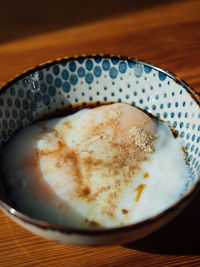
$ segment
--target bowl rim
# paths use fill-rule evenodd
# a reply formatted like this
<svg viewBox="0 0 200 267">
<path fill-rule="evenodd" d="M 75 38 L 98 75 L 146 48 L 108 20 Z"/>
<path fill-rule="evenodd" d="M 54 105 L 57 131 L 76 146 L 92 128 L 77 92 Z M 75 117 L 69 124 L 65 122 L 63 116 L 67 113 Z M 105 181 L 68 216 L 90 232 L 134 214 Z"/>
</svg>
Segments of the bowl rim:
<svg viewBox="0 0 200 267">
<path fill-rule="evenodd" d="M 197 181 L 183 197 L 174 203 L 174 204 L 163 211 L 149 218 L 132 224 L 119 227 L 96 229 L 87 229 L 64 226 L 54 224 L 37 219 L 30 216 L 26 214 L 9 204 L 7 201 L 0 198 L 0 208 L 1 208 L 10 214 L 26 223 L 28 223 L 40 228 L 47 230 L 58 231 L 62 233 L 69 234 L 93 235 L 112 234 L 116 232 L 132 231 L 142 227 L 153 223 L 161 219 L 172 212 L 178 208 L 186 202 L 193 198 L 195 194 L 199 191 L 200 187 L 200 176 Z M 198 105 L 200 108 L 200 94 L 198 93 L 190 86 L 176 75 L 164 69 L 152 64 L 136 58 L 126 56 L 110 54 L 104 54 L 100 53 L 98 54 L 86 54 L 70 56 L 63 57 L 48 61 L 45 62 L 30 68 L 23 72 L 17 75 L 12 78 L 2 86 L 0 88 L 0 94 L 16 82 L 22 79 L 28 75 L 45 68 L 53 66 L 53 65 L 65 62 L 76 61 L 81 58 L 86 59 L 94 59 L 95 57 L 99 57 L 102 59 L 106 59 L 110 60 L 116 58 L 123 61 L 132 62 L 136 64 L 142 64 L 143 66 L 147 66 L 162 73 L 163 73 L 172 79 L 178 84 L 182 86 L 190 95 L 193 99 Z"/>
</svg>

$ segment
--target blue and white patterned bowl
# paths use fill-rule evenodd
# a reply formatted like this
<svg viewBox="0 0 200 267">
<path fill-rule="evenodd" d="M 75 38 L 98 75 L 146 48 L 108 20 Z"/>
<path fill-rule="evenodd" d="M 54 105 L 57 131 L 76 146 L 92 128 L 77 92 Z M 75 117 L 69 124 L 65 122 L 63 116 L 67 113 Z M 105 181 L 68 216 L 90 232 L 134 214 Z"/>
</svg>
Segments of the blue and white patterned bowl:
<svg viewBox="0 0 200 267">
<path fill-rule="evenodd" d="M 127 57 L 104 55 L 94 55 L 90 56 L 77 56 L 60 59 L 40 65 L 20 75 L 7 83 L 0 92 L 0 151 L 2 151 L 5 145 L 12 136 L 22 128 L 50 114 L 78 104 L 84 106 L 89 103 L 98 105 L 107 102 L 125 102 L 137 106 L 170 123 L 177 131 L 181 137 L 187 153 L 190 170 L 190 178 L 187 182 L 181 200 L 165 211 L 154 217 L 137 224 L 116 229 L 98 230 L 81 230 L 58 226 L 32 218 L 16 209 L 9 201 L 3 180 L 0 181 L 0 205 L 5 213 L 21 225 L 33 232 L 47 238 L 67 243 L 85 245 L 94 245 L 117 244 L 133 241 L 145 236 L 159 228 L 175 217 L 191 200 L 199 188 L 200 160 L 200 101 L 194 90 L 174 75 L 150 64 Z"/>
</svg>

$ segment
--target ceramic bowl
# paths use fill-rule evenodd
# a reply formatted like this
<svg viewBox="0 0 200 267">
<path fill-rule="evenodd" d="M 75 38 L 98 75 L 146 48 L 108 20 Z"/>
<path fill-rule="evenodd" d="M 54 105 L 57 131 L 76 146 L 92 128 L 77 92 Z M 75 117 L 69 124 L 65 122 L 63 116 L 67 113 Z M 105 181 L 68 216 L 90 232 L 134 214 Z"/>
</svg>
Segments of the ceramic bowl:
<svg viewBox="0 0 200 267">
<path fill-rule="evenodd" d="M 97 105 L 107 102 L 125 102 L 143 109 L 172 125 L 181 137 L 187 153 L 190 172 L 190 177 L 185 185 L 185 189 L 179 201 L 158 215 L 136 224 L 113 229 L 99 230 L 83 230 L 53 225 L 49 223 L 35 219 L 17 209 L 9 199 L 6 186 L 2 177 L 0 183 L 0 205 L 3 211 L 23 227 L 43 237 L 62 242 L 81 245 L 107 245 L 124 243 L 134 241 L 151 233 L 173 219 L 186 207 L 198 190 L 199 186 L 200 162 L 200 111 L 199 106 L 200 102 L 194 90 L 174 75 L 148 63 L 127 57 L 106 55 L 94 55 L 90 56 L 77 56 L 64 58 L 42 64 L 16 77 L 5 85 L 0 92 L 0 150 L 1 152 L 9 139 L 22 128 L 53 113 L 58 112 L 64 108 L 69 108 L 75 105 L 85 106 L 89 103 Z"/>
</svg>

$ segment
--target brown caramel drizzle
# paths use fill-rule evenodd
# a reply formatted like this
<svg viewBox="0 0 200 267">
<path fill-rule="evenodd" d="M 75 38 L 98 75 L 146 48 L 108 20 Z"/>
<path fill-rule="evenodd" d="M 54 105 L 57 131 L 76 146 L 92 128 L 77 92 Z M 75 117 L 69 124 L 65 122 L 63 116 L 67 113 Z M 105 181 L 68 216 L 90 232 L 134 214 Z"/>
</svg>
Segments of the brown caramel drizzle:
<svg viewBox="0 0 200 267">
<path fill-rule="evenodd" d="M 135 199 L 135 201 L 139 201 L 140 198 L 143 191 L 146 186 L 145 184 L 142 184 L 140 185 L 134 190 L 137 191 L 137 195 Z"/>
<path fill-rule="evenodd" d="M 185 155 L 185 158 L 184 158 L 187 165 L 189 165 L 189 163 L 187 155 L 187 151 L 185 147 L 183 145 L 181 148 Z"/>
<path fill-rule="evenodd" d="M 129 211 L 125 209 L 122 209 L 122 214 L 128 214 Z"/>
</svg>

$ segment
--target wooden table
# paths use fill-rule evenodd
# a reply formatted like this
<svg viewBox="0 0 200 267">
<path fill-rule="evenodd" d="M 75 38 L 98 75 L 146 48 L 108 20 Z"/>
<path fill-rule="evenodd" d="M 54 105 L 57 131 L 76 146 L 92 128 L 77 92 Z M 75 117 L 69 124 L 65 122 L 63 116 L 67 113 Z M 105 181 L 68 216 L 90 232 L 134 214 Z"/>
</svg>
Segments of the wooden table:
<svg viewBox="0 0 200 267">
<path fill-rule="evenodd" d="M 57 1 L 59 8 L 55 7 L 55 1 L 4 1 L 1 7 L 0 65 L 0 86 L 13 76 L 41 62 L 68 55 L 99 53 L 108 53 L 126 55 L 145 60 L 174 72 L 200 93 L 200 0 L 176 1 L 162 1 L 162 4 L 158 4 L 159 1 L 140 1 L 144 4 L 133 1 L 108 1 L 103 0 L 95 6 L 94 1 L 85 0 L 80 3 L 80 8 L 76 8 L 77 0 L 70 4 L 66 1 Z M 45 240 L 30 233 L 14 223 L 0 211 L 0 266 L 146 266 L 200 266 L 200 193 L 188 208 L 180 216 L 167 226 L 141 241 L 121 246 L 102 247 L 96 248 L 68 246 Z"/>
</svg>

